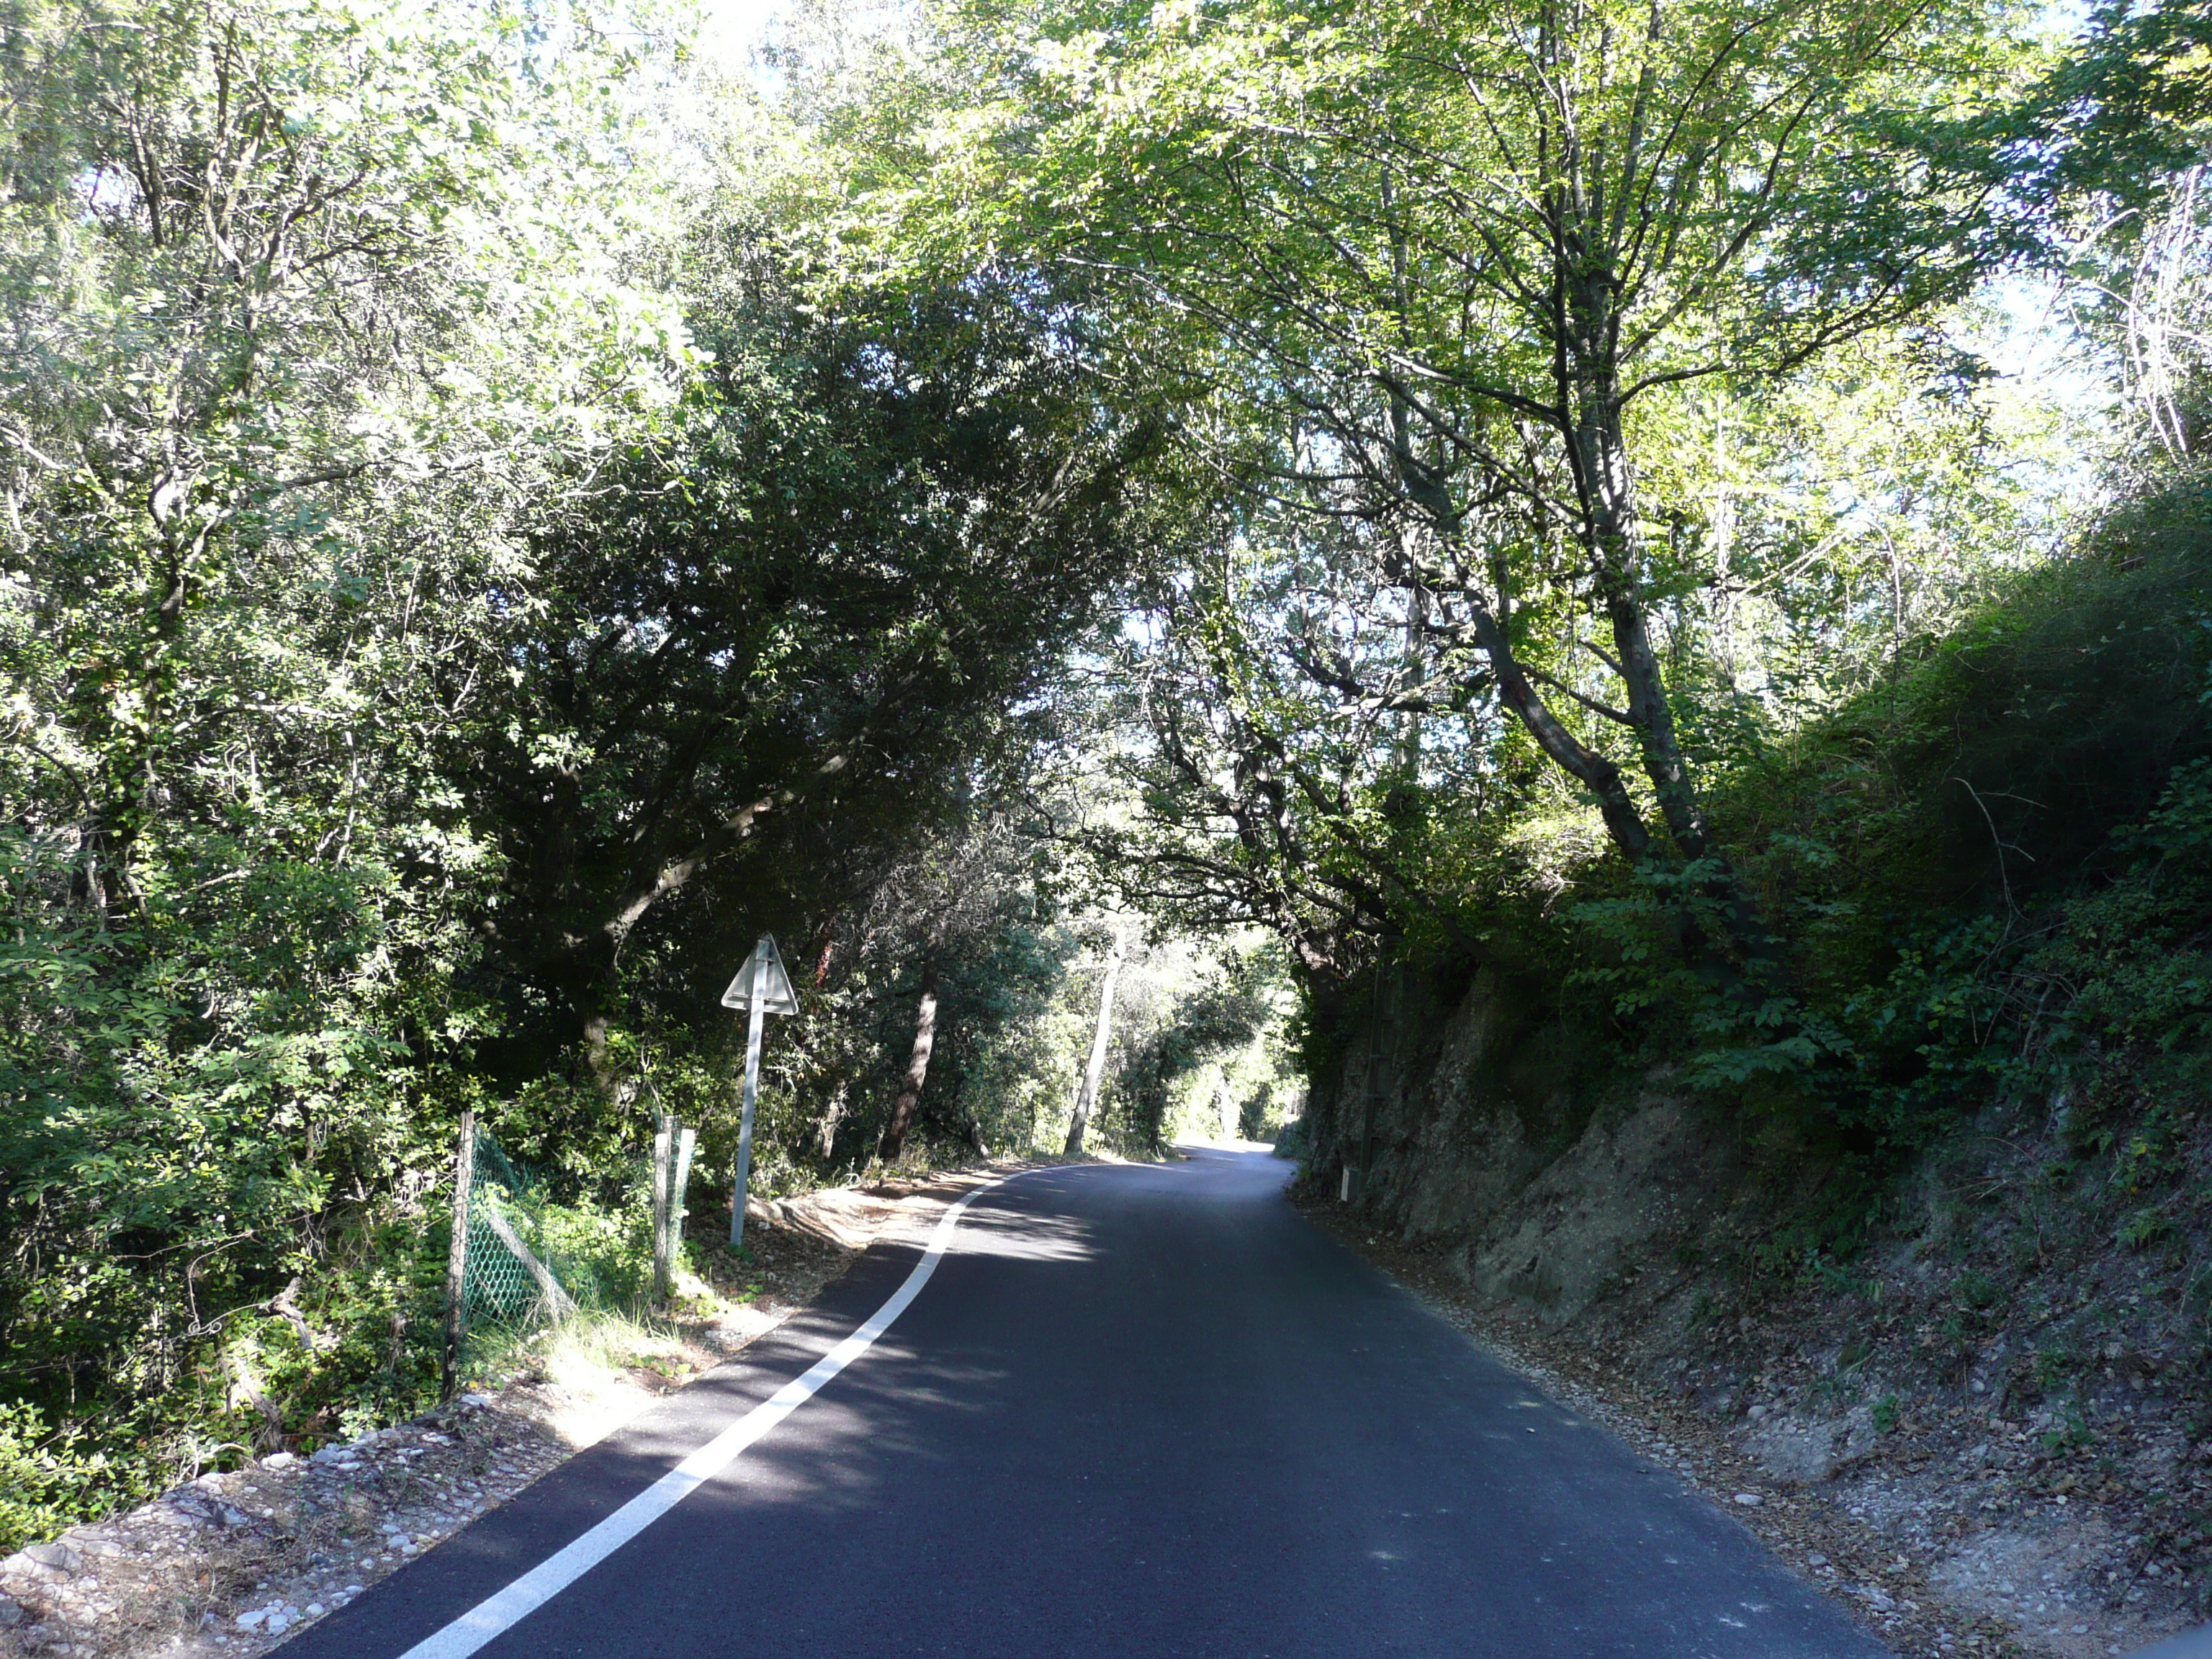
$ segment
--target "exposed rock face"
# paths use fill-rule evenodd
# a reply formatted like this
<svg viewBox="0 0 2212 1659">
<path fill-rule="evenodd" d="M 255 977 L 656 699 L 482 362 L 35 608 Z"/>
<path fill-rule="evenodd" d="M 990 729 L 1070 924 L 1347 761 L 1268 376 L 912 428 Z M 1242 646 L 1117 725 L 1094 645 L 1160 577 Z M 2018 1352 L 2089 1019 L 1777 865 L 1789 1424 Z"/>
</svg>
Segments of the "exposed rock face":
<svg viewBox="0 0 2212 1659">
<path fill-rule="evenodd" d="M 1367 1185 L 1367 1208 L 1388 1213 L 1403 1237 L 1413 1238 L 1464 1232 L 1473 1218 L 1499 1215 L 1564 1146 L 1564 1127 L 1576 1114 L 1573 1102 L 1559 1100 L 1553 1079 L 1522 1076 L 1514 1063 L 1521 1027 L 1492 971 L 1484 970 L 1455 1007 L 1445 1011 L 1407 991 L 1407 1018 L 1400 1039 L 1401 1064 L 1385 1067 L 1373 1094 L 1376 1164 Z M 1357 1056 L 1322 1105 L 1334 1108 L 1336 1144 L 1322 1152 L 1339 1164 L 1358 1163 L 1370 1090 L 1366 1067 Z"/>
<path fill-rule="evenodd" d="M 1370 1090 L 1364 1054 L 1355 1053 L 1333 1089 L 1320 1091 L 1313 1121 L 1316 1171 L 1329 1183 L 1340 1168 L 1360 1164 L 1371 1111 L 1373 1157 L 1360 1208 L 1406 1241 L 1453 1240 L 1456 1268 L 1479 1293 L 1528 1304 L 1553 1322 L 1571 1322 L 1621 1275 L 1650 1273 L 1672 1243 L 1693 1236 L 1722 1206 L 1739 1163 L 1735 1138 L 1656 1079 L 1640 1088 L 1597 1078 L 1497 969 L 1482 969 L 1450 1007 L 1409 984 L 1396 1064 L 1380 1068 L 1380 1086 Z"/>
<path fill-rule="evenodd" d="M 1733 1163 L 1678 1098 L 1654 1093 L 1595 1113 L 1578 1139 L 1522 1189 L 1460 1254 L 1461 1269 L 1478 1293 L 1531 1303 L 1556 1322 L 1572 1320 L 1620 1276 L 1650 1271 L 1649 1264 L 1716 1207 Z"/>
</svg>

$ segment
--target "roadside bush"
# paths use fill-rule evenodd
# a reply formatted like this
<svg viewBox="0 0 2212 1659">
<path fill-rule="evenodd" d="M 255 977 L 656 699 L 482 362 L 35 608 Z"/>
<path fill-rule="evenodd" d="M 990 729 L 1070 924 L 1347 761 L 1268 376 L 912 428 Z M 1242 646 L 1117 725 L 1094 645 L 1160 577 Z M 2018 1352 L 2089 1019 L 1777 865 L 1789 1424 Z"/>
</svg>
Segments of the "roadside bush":
<svg viewBox="0 0 2212 1659">
<path fill-rule="evenodd" d="M 83 1431 L 52 1428 L 28 1403 L 0 1404 L 0 1555 L 51 1535 L 70 1524 L 144 1494 L 147 1486 L 129 1458 L 111 1458 L 105 1450 L 89 1448 Z"/>
</svg>

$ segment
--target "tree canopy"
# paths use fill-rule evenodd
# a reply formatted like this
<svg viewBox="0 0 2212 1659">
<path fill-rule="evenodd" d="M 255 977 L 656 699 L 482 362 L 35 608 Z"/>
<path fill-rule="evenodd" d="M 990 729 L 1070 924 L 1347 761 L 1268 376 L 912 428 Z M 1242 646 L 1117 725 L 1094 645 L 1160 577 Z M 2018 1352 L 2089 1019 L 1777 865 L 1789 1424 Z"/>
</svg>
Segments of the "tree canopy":
<svg viewBox="0 0 2212 1659">
<path fill-rule="evenodd" d="M 405 0 L 26 0 L 0 7 L 0 1544 L 227 1459 L 360 1431 L 429 1397 L 455 1126 L 465 1109 L 530 1176 L 536 1221 L 604 1286 L 639 1285 L 649 1110 L 700 1128 L 695 1209 L 726 1201 L 741 1032 L 717 998 L 759 933 L 781 939 L 801 1003 L 767 1054 L 756 1165 L 771 1190 L 951 1158 L 1089 1141 L 1133 1156 L 1331 1086 L 1388 973 L 1505 975 L 1603 1064 L 1672 1066 L 1745 1113 L 1791 1111 L 1869 1160 L 1916 1144 L 1987 1078 L 1985 1034 L 2018 1015 L 2021 1053 L 2061 1062 L 2029 983 L 2130 986 L 2186 1027 L 2188 995 L 2085 963 L 2191 836 L 2204 733 L 2198 523 L 2209 317 L 2202 9 L 2103 8 L 2065 40 L 1985 0 L 945 0 L 878 35 L 804 9 L 747 78 L 722 76 L 682 17 L 573 5 L 433 9 Z M 2025 294 L 2064 309 L 2065 375 L 2020 372 Z M 2064 1058 L 2148 1040 L 2087 990 Z M 725 1291 L 744 1280 L 696 1227 L 689 1259 Z"/>
</svg>

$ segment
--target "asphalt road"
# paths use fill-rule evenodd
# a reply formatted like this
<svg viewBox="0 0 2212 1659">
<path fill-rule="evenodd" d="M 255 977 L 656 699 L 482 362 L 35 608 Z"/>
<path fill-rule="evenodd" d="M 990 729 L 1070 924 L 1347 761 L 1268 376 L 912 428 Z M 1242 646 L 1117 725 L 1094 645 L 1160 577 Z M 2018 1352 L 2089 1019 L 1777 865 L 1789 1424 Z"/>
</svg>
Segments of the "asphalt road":
<svg viewBox="0 0 2212 1659">
<path fill-rule="evenodd" d="M 1292 1211 L 1279 1193 L 1289 1168 L 1263 1155 L 1204 1151 L 1166 1166 L 1088 1166 L 1021 1175 L 972 1205 L 934 1275 L 883 1337 L 739 1458 L 480 1651 L 488 1659 L 714 1659 L 719 1656 L 1453 1656 L 1455 1659 L 1873 1659 L 1884 1652 L 1725 1514 L 1494 1361 Z M 806 1314 L 284 1645 L 284 1659 L 397 1659 L 609 1516 L 848 1336 L 901 1286 L 920 1256 L 916 1248 L 878 1246 Z"/>
</svg>

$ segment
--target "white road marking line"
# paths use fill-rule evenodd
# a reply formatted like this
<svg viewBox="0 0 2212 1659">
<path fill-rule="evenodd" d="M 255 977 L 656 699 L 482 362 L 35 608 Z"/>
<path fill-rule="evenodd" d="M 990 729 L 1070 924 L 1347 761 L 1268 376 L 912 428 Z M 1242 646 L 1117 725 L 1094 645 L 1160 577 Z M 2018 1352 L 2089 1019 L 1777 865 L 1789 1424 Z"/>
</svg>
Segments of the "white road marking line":
<svg viewBox="0 0 2212 1659">
<path fill-rule="evenodd" d="M 874 1344 L 923 1288 L 946 1250 L 960 1216 L 975 1199 L 1026 1171 L 1017 1171 L 979 1187 L 951 1206 L 934 1228 L 926 1251 L 901 1287 L 868 1320 L 805 1372 L 702 1446 L 659 1480 L 553 1555 L 407 1651 L 401 1659 L 465 1659 L 549 1601 L 658 1520 L 702 1484 L 719 1474 Z"/>
</svg>

